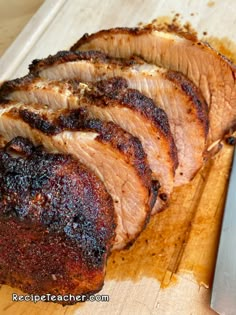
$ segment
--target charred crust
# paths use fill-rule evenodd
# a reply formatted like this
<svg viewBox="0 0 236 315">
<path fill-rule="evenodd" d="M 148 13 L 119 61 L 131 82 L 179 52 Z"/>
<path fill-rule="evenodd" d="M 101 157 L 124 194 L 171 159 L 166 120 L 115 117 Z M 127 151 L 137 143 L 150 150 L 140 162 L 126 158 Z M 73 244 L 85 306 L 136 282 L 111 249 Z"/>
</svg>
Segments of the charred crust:
<svg viewBox="0 0 236 315">
<path fill-rule="evenodd" d="M 90 131 L 94 129 L 93 126 L 99 125 L 100 121 L 98 120 L 88 120 L 87 118 L 88 114 L 85 108 L 80 108 L 68 111 L 69 110 L 61 110 L 56 114 L 49 120 L 50 115 L 42 114 L 31 111 L 29 107 L 29 109 L 19 109 L 19 115 L 22 120 L 28 124 L 33 128 L 39 130 L 45 134 L 50 135 L 55 135 L 65 130 L 78 131 L 86 130 Z"/>
<path fill-rule="evenodd" d="M 116 150 L 120 152 L 126 161 L 135 168 L 139 177 L 146 188 L 151 189 L 151 171 L 148 163 L 146 154 L 139 139 L 126 132 L 120 127 L 112 122 L 103 122 L 98 119 L 87 119 L 87 112 L 85 108 L 80 108 L 73 110 L 66 110 L 58 111 L 58 115 L 49 121 L 48 117 L 39 112 L 39 114 L 27 109 L 20 109 L 18 112 L 21 119 L 32 127 L 39 130 L 47 135 L 56 135 L 66 130 L 75 131 L 81 131 L 94 132 L 98 133 L 96 140 L 100 142 L 109 144 L 111 146 Z"/>
<path fill-rule="evenodd" d="M 0 208 L 2 220 L 14 221 L 16 225 L 28 225 L 28 233 L 38 232 L 38 236 L 43 238 L 43 241 L 48 242 L 48 235 L 56 245 L 57 241 L 61 240 L 62 244 L 67 244 L 69 248 L 77 251 L 77 258 L 81 260 L 88 268 L 101 268 L 105 263 L 105 259 L 114 239 L 114 231 L 115 223 L 114 210 L 111 198 L 98 178 L 84 166 L 77 161 L 73 160 L 69 155 L 61 154 L 51 154 L 47 153 L 41 148 L 36 148 L 27 140 L 18 139 L 16 140 L 12 139 L 12 143 L 20 143 L 24 145 L 30 145 L 32 152 L 26 156 L 14 158 L 7 151 L 8 145 L 0 151 Z M 26 257 L 23 255 L 22 260 Z M 30 267 L 26 264 L 26 268 Z"/>
<path fill-rule="evenodd" d="M 135 56 L 128 59 L 117 58 L 113 58 L 100 51 L 92 50 L 87 51 L 74 51 L 76 52 L 68 51 L 61 51 L 54 55 L 50 55 L 44 59 L 36 59 L 30 64 L 29 69 L 31 76 L 39 75 L 42 70 L 49 67 L 58 65 L 66 62 L 70 62 L 81 61 L 85 60 L 95 64 L 98 63 L 110 64 L 119 65 L 122 67 L 130 66 L 134 64 L 139 64 L 144 63 L 142 59 Z"/>
<path fill-rule="evenodd" d="M 159 127 L 164 135 L 171 138 L 171 134 L 167 115 L 166 114 L 162 109 L 156 106 L 152 99 L 147 97 L 141 93 L 137 90 L 131 89 L 129 89 L 123 96 L 121 95 L 120 99 L 122 103 L 129 105 L 133 107 L 137 110 L 144 116 L 145 116 L 151 120 L 155 125 Z"/>
<path fill-rule="evenodd" d="M 143 116 L 147 118 L 166 136 L 171 136 L 168 118 L 165 112 L 154 103 L 152 99 L 146 96 L 137 90 L 133 89 L 128 89 L 127 81 L 123 78 L 117 77 L 113 78 L 99 81 L 93 85 L 97 87 L 97 90 L 93 91 L 86 91 L 85 95 L 104 99 L 104 105 L 117 105 L 117 103 L 113 104 L 110 101 L 110 99 L 114 100 L 129 108 L 139 112 Z"/>
<path fill-rule="evenodd" d="M 179 72 L 169 70 L 165 74 L 168 80 L 172 81 L 178 88 L 184 91 L 191 101 L 191 102 L 194 107 L 197 114 L 197 117 L 201 123 L 204 129 L 205 138 L 207 138 L 208 133 L 209 129 L 208 108 L 207 104 L 199 88 L 197 88 L 195 84 Z"/>
<path fill-rule="evenodd" d="M 97 92 L 98 96 L 102 96 L 106 95 L 113 99 L 114 99 L 118 98 L 122 90 L 125 89 L 125 91 L 128 87 L 128 83 L 127 80 L 121 77 L 114 77 L 112 78 L 103 80 L 99 80 L 99 81 L 93 83 L 93 85 L 97 88 Z"/>
<path fill-rule="evenodd" d="M 96 33 L 90 34 L 86 33 L 69 49 L 72 51 L 76 51 L 80 49 L 80 47 L 92 40 L 95 39 L 100 36 L 104 36 L 104 38 L 107 34 L 109 36 L 114 34 L 125 34 L 138 35 L 145 34 L 147 31 L 147 29 L 135 27 L 136 28 L 118 27 L 117 28 L 102 30 Z"/>
<path fill-rule="evenodd" d="M 149 24 L 142 28 L 138 27 L 131 28 L 125 27 L 120 27 L 109 29 L 102 30 L 92 34 L 85 33 L 70 49 L 72 51 L 77 51 L 81 49 L 82 48 L 83 50 L 83 45 L 85 45 L 96 38 L 103 37 L 106 39 L 106 36 L 110 36 L 118 34 L 131 35 L 138 36 L 149 33 L 156 30 L 156 31 L 172 33 L 187 40 L 192 40 L 190 41 L 197 42 L 198 40 L 197 35 L 186 31 L 185 31 L 173 24 L 166 24 L 162 27 L 154 26 L 151 24 Z"/>
<path fill-rule="evenodd" d="M 93 62 L 99 61 L 100 62 L 106 62 L 107 56 L 103 53 L 99 51 L 92 50 L 90 51 L 81 51 L 77 52 L 65 51 L 60 51 L 54 55 L 49 55 L 47 58 L 43 59 L 36 59 L 32 61 L 32 62 L 29 66 L 29 71 L 33 74 L 37 74 L 42 70 L 45 68 L 56 65 L 66 62 L 70 62 L 80 60 L 87 60 Z"/>
<path fill-rule="evenodd" d="M 156 129 L 160 131 L 168 140 L 171 148 L 170 154 L 172 159 L 174 163 L 174 171 L 178 166 L 178 160 L 177 149 L 173 137 L 171 133 L 167 115 L 166 115 L 165 111 L 160 108 L 154 103 L 152 99 L 139 92 L 138 90 L 132 89 L 127 89 L 127 81 L 123 78 L 116 77 L 109 79 L 99 81 L 93 85 L 97 88 L 85 91 L 85 95 L 92 100 L 96 97 L 96 105 L 105 106 L 112 106 L 120 104 L 133 110 L 139 113 L 144 117 L 150 122 L 152 122 Z M 115 102 L 111 102 L 112 99 Z"/>
<path fill-rule="evenodd" d="M 88 113 L 86 109 L 84 108 L 79 108 L 77 109 L 71 110 L 69 111 L 65 110 L 60 113 L 58 117 L 54 122 L 54 124 L 58 126 L 59 131 L 68 130 L 83 130 L 87 128 L 88 120 Z"/>
<path fill-rule="evenodd" d="M 22 120 L 27 123 L 33 128 L 37 129 L 48 135 L 53 135 L 58 133 L 62 131 L 62 127 L 61 129 L 60 126 L 55 125 L 54 123 L 49 121 L 46 116 L 42 116 L 31 111 L 26 109 L 22 109 L 24 110 L 19 110 L 19 115 Z"/>
<path fill-rule="evenodd" d="M 0 98 L 0 106 L 3 107 L 1 108 L 8 107 L 9 104 L 12 104 L 12 101 L 7 99 Z"/>
<path fill-rule="evenodd" d="M 26 91 L 29 87 L 29 85 L 33 83 L 35 78 L 33 74 L 29 74 L 23 77 L 8 81 L 6 81 L 1 85 L 0 90 L 0 100 L 4 100 L 10 93 L 14 92 L 14 90 L 19 89 L 26 89 Z"/>
<path fill-rule="evenodd" d="M 25 156 L 29 156 L 33 153 L 34 149 L 32 142 L 25 138 L 19 136 L 14 138 L 5 145 L 4 149 L 7 153 L 10 150 L 12 150 L 18 153 L 21 153 L 25 155 Z"/>
<path fill-rule="evenodd" d="M 147 97 L 135 89 L 128 89 L 127 81 L 123 78 L 119 77 L 109 79 L 100 81 L 91 85 L 91 89 L 85 90 L 85 95 L 92 103 L 95 100 L 97 106 L 118 106 L 124 106 L 140 114 L 153 124 L 153 125 L 158 131 L 162 133 L 169 143 L 171 148 L 170 155 L 174 163 L 174 170 L 177 168 L 178 164 L 177 150 L 171 133 L 167 116 L 165 112 L 154 103 L 152 99 Z M 32 127 L 38 129 L 47 134 L 50 135 L 56 134 L 65 129 L 76 130 L 90 128 L 88 125 L 84 124 L 85 118 L 85 109 L 79 109 L 69 112 L 71 113 L 61 115 L 56 121 L 50 122 L 47 118 L 27 110 L 20 111 L 20 117 Z M 40 79 L 30 75 L 29 75 L 17 80 L 9 81 L 6 85 L 4 91 L 8 93 L 17 89 L 21 89 L 25 90 L 30 89 L 31 84 Z M 79 82 L 75 80 L 69 80 L 67 83 L 68 87 L 75 96 L 79 91 Z M 90 122 L 90 126 L 101 123 L 95 120 Z"/>
<path fill-rule="evenodd" d="M 23 221 L 19 224 L 18 220 L 10 219 L 4 220 L 3 218 L 0 222 L 1 247 L 4 251 L 2 255 L 0 276 L 1 278 L 1 284 L 7 284 L 16 287 L 29 294 L 38 294 L 42 295 L 49 293 L 54 295 L 63 294 L 72 294 L 77 295 L 81 294 L 90 295 L 100 290 L 104 282 L 104 274 L 105 264 L 100 267 L 92 267 L 88 266 L 82 261 L 79 253 L 80 249 L 63 239 L 60 234 L 49 233 L 32 224 L 32 230 L 30 230 L 27 222 Z M 56 302 L 63 304 L 75 304 L 76 300 L 72 302 Z M 4 255 L 7 250 L 8 256 Z M 104 258 L 107 259 L 107 254 Z"/>
</svg>

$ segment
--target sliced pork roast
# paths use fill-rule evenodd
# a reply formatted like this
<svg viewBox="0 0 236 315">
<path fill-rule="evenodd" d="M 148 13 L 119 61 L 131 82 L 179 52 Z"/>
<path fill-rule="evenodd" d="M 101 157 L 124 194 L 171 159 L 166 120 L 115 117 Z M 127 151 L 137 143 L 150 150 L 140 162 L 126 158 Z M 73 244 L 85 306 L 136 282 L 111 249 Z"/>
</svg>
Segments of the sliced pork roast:
<svg viewBox="0 0 236 315">
<path fill-rule="evenodd" d="M 147 61 L 169 69 L 182 72 L 185 75 L 200 89 L 209 107 L 209 115 L 210 125 L 208 141 L 209 146 L 223 137 L 230 129 L 235 127 L 236 115 L 236 88 L 235 84 L 236 68 L 232 63 L 213 49 L 206 43 L 198 41 L 190 36 L 185 36 L 175 33 L 160 31 L 149 26 L 142 28 L 119 28 L 101 31 L 91 35 L 86 34 L 70 49 L 75 50 L 101 50 L 113 57 L 129 58 L 133 55 L 138 55 Z M 195 139 L 190 140 L 195 141 Z"/>
<path fill-rule="evenodd" d="M 128 89 L 125 80 L 120 78 L 113 78 L 109 80 L 100 81 L 95 85 L 78 84 L 77 82 L 71 82 L 48 81 L 44 79 L 27 76 L 23 78 L 11 81 L 5 83 L 0 91 L 0 96 L 8 99 L 21 101 L 27 103 L 33 103 L 31 102 L 46 104 L 52 109 L 65 108 L 76 108 L 86 106 L 90 114 L 91 118 L 97 118 L 108 121 L 112 121 L 118 124 L 124 129 L 140 139 L 147 156 L 153 175 L 153 179 L 158 180 L 160 184 L 159 194 L 155 205 L 152 212 L 155 213 L 165 207 L 173 188 L 175 170 L 177 166 L 177 154 L 175 145 L 170 131 L 167 117 L 163 110 L 155 106 L 152 100 L 146 97 L 136 90 Z"/>
<path fill-rule="evenodd" d="M 30 141 L 24 138 L 17 137 L 0 149 L 0 257 L 1 264 L 0 275 L 0 284 L 7 284 L 18 288 L 30 294 L 70 294 L 77 295 L 93 293 L 100 290 L 103 285 L 107 257 L 113 244 L 115 233 L 115 219 L 113 203 L 111 198 L 100 179 L 87 168 L 68 155 L 48 153 L 41 147 L 34 147 Z M 8 139 L 12 132 L 8 131 Z"/>
<path fill-rule="evenodd" d="M 44 106 L 36 104 L 25 105 L 19 102 L 6 102 L 1 104 L 0 111 L 0 132 L 8 141 L 16 136 L 20 136 L 28 138 L 36 145 L 41 144 L 50 152 L 54 152 L 67 153 L 78 159 L 84 164 L 88 166 L 104 183 L 107 190 L 113 198 L 117 219 L 116 237 L 113 249 L 120 249 L 128 244 L 132 243 L 145 226 L 149 218 L 151 210 L 151 206 L 155 201 L 155 197 L 158 184 L 151 182 L 151 171 L 147 163 L 145 154 L 140 141 L 113 123 L 107 123 L 96 120 L 87 119 L 86 111 L 83 109 L 72 110 L 52 111 Z"/>
<path fill-rule="evenodd" d="M 62 51 L 53 56 L 40 60 L 35 60 L 30 67 L 31 72 L 43 78 L 47 78 L 52 80 L 69 79 L 77 79 L 83 82 L 93 81 L 110 78 L 116 76 L 120 76 L 126 79 L 129 87 L 139 90 L 147 96 L 152 98 L 156 104 L 166 111 L 167 115 L 178 152 L 178 159 L 179 165 L 175 175 L 175 185 L 177 186 L 189 182 L 201 167 L 203 163 L 203 154 L 206 144 L 206 139 L 208 132 L 208 111 L 206 103 L 197 87 L 181 73 L 164 69 L 152 64 L 148 64 L 139 58 L 125 59 L 119 59 L 111 58 L 101 52 L 95 51 L 82 51 L 74 52 Z"/>
</svg>

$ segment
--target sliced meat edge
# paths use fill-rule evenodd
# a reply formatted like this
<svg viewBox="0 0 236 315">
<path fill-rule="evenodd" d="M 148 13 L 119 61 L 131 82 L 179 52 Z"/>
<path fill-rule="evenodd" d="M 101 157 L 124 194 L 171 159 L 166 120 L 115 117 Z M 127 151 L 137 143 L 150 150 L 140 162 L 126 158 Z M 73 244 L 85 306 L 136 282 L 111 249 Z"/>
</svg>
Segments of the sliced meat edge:
<svg viewBox="0 0 236 315">
<path fill-rule="evenodd" d="M 57 152 L 69 154 L 78 159 L 93 171 L 103 182 L 108 192 L 112 196 L 117 217 L 116 239 L 113 249 L 120 249 L 133 242 L 148 222 L 151 210 L 150 203 L 155 191 L 152 186 L 151 177 L 151 172 L 146 160 L 146 156 L 138 139 L 125 132 L 115 124 L 111 123 L 103 123 L 98 120 L 88 120 L 81 116 L 81 111 L 63 111 L 60 113 L 51 111 L 44 106 L 31 104 L 30 106 L 15 102 L 9 102 L 0 106 L 0 133 L 8 140 L 16 136 L 21 136 L 29 138 L 36 145 L 42 144 L 50 152 Z"/>
</svg>

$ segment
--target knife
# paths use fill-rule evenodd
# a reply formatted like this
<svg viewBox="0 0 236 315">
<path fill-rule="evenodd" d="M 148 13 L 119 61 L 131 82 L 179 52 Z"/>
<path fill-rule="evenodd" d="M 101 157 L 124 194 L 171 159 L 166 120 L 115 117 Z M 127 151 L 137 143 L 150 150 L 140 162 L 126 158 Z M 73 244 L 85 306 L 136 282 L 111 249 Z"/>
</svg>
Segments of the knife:
<svg viewBox="0 0 236 315">
<path fill-rule="evenodd" d="M 211 299 L 211 306 L 215 311 L 221 315 L 236 315 L 236 146 L 234 150 L 234 155 L 232 167 L 226 200 L 223 220 L 220 240 L 217 258 L 212 292 Z"/>
</svg>

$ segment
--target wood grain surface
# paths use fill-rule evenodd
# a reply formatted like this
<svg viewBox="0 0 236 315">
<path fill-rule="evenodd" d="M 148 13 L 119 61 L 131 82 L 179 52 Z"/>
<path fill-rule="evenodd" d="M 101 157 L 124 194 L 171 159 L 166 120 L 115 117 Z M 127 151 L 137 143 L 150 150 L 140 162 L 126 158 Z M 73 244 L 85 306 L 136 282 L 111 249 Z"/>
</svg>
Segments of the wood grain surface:
<svg viewBox="0 0 236 315">
<path fill-rule="evenodd" d="M 14 0 L 1 0 L 0 3 L 0 57 L 17 36 L 26 24 L 35 13 L 44 1 L 45 0 L 26 0 L 22 1 Z"/>
<path fill-rule="evenodd" d="M 165 315 L 210 315 L 217 314 L 209 308 L 210 296 L 224 203 L 233 151 L 231 146 L 225 144 L 220 153 L 206 165 L 191 183 L 175 190 L 169 208 L 152 218 L 146 229 L 130 249 L 113 253 L 108 261 L 107 274 L 103 290 L 99 294 L 109 295 L 109 302 L 89 302 L 73 306 L 64 307 L 52 303 L 12 302 L 12 292 L 20 293 L 19 290 L 5 286 L 0 288 L 0 314 L 49 315 L 95 314 L 134 315 L 152 314 Z M 228 47 L 234 47 L 232 40 L 236 40 L 234 29 L 236 22 L 235 16 L 226 13 L 236 11 L 236 4 L 231 1 L 215 1 L 193 0 L 185 1 L 125 0 L 109 1 L 61 0 L 55 1 L 29 0 L 25 1 L 7 0 L 0 0 L 0 55 L 8 49 L 0 60 L 0 80 L 26 74 L 27 64 L 34 58 L 44 57 L 61 49 L 66 49 L 79 37 L 84 33 L 115 26 L 135 26 L 139 22 L 148 22 L 158 17 L 164 20 L 168 17 L 180 12 L 182 22 L 190 20 L 201 36 L 206 30 L 208 39 L 219 49 L 233 56 L 232 49 L 225 50 L 224 42 Z M 43 6 L 20 35 L 18 34 L 43 2 Z M 17 41 L 9 48 L 9 46 L 18 35 Z M 216 37 L 225 39 L 216 41 Z"/>
</svg>

